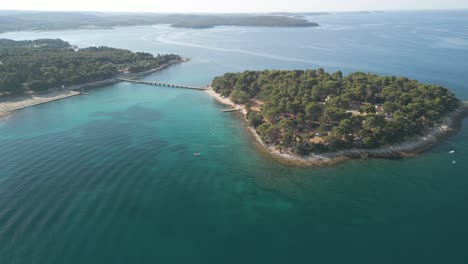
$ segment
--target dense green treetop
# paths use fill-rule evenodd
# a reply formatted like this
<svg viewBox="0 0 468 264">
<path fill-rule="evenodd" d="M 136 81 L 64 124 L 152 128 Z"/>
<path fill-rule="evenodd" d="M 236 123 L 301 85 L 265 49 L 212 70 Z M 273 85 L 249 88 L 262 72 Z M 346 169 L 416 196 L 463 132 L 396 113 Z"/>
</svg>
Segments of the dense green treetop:
<svg viewBox="0 0 468 264">
<path fill-rule="evenodd" d="M 138 72 L 158 67 L 171 61 L 181 59 L 176 55 L 161 55 L 153 56 L 152 54 L 139 52 L 135 53 L 128 50 L 105 47 L 92 47 L 81 49 L 72 46 L 68 43 L 59 39 L 42 39 L 31 41 L 16 41 L 5 39 L 0 39 L 0 95 L 19 94 L 29 90 L 34 91 L 39 91 L 57 87 L 74 85 L 94 81 L 104 80 L 125 72 Z"/>
<path fill-rule="evenodd" d="M 228 96 L 237 103 L 246 103 L 248 113 L 247 117 L 264 141 L 271 145 L 303 155 L 313 152 L 333 151 L 355 147 L 371 148 L 399 142 L 410 136 L 422 133 L 425 128 L 433 125 L 440 121 L 442 116 L 458 107 L 460 102 L 445 88 L 435 85 L 422 84 L 406 78 L 391 76 L 380 76 L 358 72 L 343 76 L 342 72 L 327 73 L 322 69 L 312 70 L 280 71 L 276 70 L 256 71 L 248 71 L 240 73 L 228 73 L 213 80 L 212 86 L 214 90 L 224 96 Z"/>
</svg>

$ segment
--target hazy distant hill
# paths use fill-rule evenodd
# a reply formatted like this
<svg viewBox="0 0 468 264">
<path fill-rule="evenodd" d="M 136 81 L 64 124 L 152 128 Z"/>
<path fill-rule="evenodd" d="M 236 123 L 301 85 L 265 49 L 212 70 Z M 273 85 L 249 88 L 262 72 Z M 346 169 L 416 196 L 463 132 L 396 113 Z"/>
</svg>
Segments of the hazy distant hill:
<svg viewBox="0 0 468 264">
<path fill-rule="evenodd" d="M 289 16 L 313 16 L 324 15 L 328 15 L 331 13 L 325 12 L 274 12 L 272 13 L 268 13 L 271 15 Z"/>
<path fill-rule="evenodd" d="M 206 28 L 218 26 L 255 26 L 278 27 L 307 27 L 318 26 L 318 24 L 306 20 L 285 15 L 202 15 L 160 14 L 116 13 L 107 13 L 62 12 L 4 11 L 0 11 L 0 32 L 28 30 L 50 30 L 71 29 L 87 27 L 103 27 L 164 24 L 169 24 L 174 27 L 195 28 Z"/>
<path fill-rule="evenodd" d="M 303 27 L 318 26 L 317 23 L 310 22 L 304 19 L 301 19 L 284 16 L 233 16 L 221 15 L 217 16 L 209 15 L 211 16 L 203 15 L 172 15 L 162 18 L 161 22 L 165 23 L 169 22 L 173 27 L 194 28 L 208 28 L 218 26 L 253 26 L 276 27 Z"/>
</svg>

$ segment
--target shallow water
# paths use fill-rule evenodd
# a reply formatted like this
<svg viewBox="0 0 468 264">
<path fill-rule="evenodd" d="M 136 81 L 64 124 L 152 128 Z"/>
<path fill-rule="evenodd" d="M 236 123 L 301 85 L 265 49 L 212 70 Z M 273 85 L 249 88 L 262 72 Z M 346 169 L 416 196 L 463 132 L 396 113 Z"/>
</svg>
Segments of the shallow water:
<svg viewBox="0 0 468 264">
<path fill-rule="evenodd" d="M 257 153 L 235 114 L 221 113 L 222 106 L 202 92 L 124 83 L 93 89 L 90 96 L 74 97 L 18 111 L 0 125 L 0 263 L 312 263 L 464 263 L 468 257 L 468 207 L 464 204 L 468 197 L 468 126 L 465 120 L 460 133 L 416 158 L 400 160 L 353 160 L 331 168 L 309 169 L 284 167 Z M 328 70 L 359 71 L 399 75 L 446 86 L 462 99 L 468 99 L 468 42 L 468 11 L 408 12 L 330 15 L 309 18 L 323 25 L 318 28 L 287 29 L 224 27 L 203 30 L 173 29 L 166 26 L 149 26 L 118 28 L 111 30 L 78 30 L 47 32 L 17 32 L 0 34 L 2 38 L 25 39 L 59 37 L 79 46 L 105 45 L 155 53 L 174 53 L 193 58 L 190 62 L 172 67 L 144 79 L 191 85 L 207 85 L 214 76 L 225 72 L 252 69 L 301 69 L 322 67 Z M 202 152 L 202 157 L 194 157 L 194 152 Z"/>
</svg>

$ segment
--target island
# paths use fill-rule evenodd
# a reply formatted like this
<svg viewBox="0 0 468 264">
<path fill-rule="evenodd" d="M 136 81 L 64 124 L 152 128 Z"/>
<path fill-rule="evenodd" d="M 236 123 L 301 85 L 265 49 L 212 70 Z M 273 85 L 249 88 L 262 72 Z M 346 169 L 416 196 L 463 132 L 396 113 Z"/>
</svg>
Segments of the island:
<svg viewBox="0 0 468 264">
<path fill-rule="evenodd" d="M 286 16 L 275 16 L 271 15 L 253 16 L 248 16 L 240 15 L 236 16 L 204 15 L 173 15 L 165 18 L 166 23 L 170 23 L 172 27 L 181 28 L 210 28 L 218 26 L 251 26 L 274 27 L 314 27 L 319 26 L 317 23 L 311 22 L 305 19 Z"/>
<path fill-rule="evenodd" d="M 417 153 L 431 146 L 442 138 L 456 132 L 461 119 L 467 114 L 467 105 L 459 100 L 445 88 L 437 85 L 424 84 L 403 77 L 387 76 L 358 72 L 344 76 L 342 72 L 328 73 L 320 68 L 316 70 L 305 70 L 283 71 L 278 70 L 250 71 L 239 73 L 227 73 L 214 79 L 210 93 L 223 103 L 233 105 L 233 109 L 242 110 L 251 132 L 263 148 L 271 155 L 284 163 L 304 165 L 322 165 L 331 164 L 353 157 L 401 157 Z"/>
<path fill-rule="evenodd" d="M 250 26 L 273 27 L 315 27 L 319 24 L 292 15 L 244 14 L 219 14 L 215 15 L 203 14 L 171 14 L 131 13 L 67 12 L 50 12 L 16 11 L 5 12 L 0 10 L 0 32 L 32 30 L 54 30 L 77 29 L 109 29 L 118 26 L 159 25 L 168 25 L 179 28 L 209 28 L 219 26 Z"/>
<path fill-rule="evenodd" d="M 132 78 L 143 74 L 147 74 L 186 60 L 177 55 L 171 54 L 163 55 L 159 54 L 155 56 L 149 53 L 137 52 L 132 52 L 128 50 L 105 47 L 90 47 L 81 49 L 59 39 L 45 39 L 18 41 L 0 38 L 0 117 L 11 111 L 33 105 L 80 94 L 80 90 L 86 87 L 102 85 L 119 81 L 119 78 Z"/>
</svg>

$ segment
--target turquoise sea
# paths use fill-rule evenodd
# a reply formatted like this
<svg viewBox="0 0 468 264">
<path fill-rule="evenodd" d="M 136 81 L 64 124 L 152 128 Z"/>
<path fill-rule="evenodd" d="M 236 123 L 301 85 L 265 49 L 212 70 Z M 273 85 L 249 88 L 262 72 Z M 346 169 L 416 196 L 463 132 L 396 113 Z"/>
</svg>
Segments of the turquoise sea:
<svg viewBox="0 0 468 264">
<path fill-rule="evenodd" d="M 90 96 L 79 96 L 17 111 L 9 119 L 0 121 L 0 264 L 156 263 L 468 263 L 468 121 L 464 122 L 460 133 L 418 157 L 400 160 L 354 160 L 329 168 L 293 168 L 280 165 L 258 153 L 236 115 L 221 112 L 222 106 L 202 92 L 123 83 L 92 89 Z M 104 45 L 154 53 L 174 53 L 189 57 L 191 61 L 148 76 L 143 79 L 191 85 L 207 85 L 212 78 L 225 72 L 261 69 L 302 69 L 322 67 L 329 71 L 359 71 L 406 76 L 420 81 L 445 85 L 461 99 L 468 100 L 468 11 L 428 11 L 325 15 L 309 18 L 323 25 L 317 28 L 269 28 L 221 27 L 200 30 L 171 28 L 165 25 L 115 28 L 111 30 L 76 30 L 45 32 L 16 32 L 0 34 L 0 38 L 24 39 L 61 38 L 77 46 Z M 193 152 L 202 152 L 202 157 L 194 157 Z"/>
</svg>

